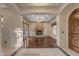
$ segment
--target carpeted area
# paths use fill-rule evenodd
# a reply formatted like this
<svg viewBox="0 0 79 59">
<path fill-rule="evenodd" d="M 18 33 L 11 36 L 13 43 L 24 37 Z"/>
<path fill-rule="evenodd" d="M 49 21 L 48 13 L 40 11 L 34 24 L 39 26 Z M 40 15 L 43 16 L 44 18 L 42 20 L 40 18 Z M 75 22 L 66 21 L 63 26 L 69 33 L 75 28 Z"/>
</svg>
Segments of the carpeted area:
<svg viewBox="0 0 79 59">
<path fill-rule="evenodd" d="M 57 40 L 49 36 L 36 36 L 34 37 L 30 37 L 26 40 L 24 41 L 28 42 L 27 47 L 30 48 L 56 48 L 56 43 L 57 45 L 56 41 Z M 24 45 L 26 45 L 25 43 Z"/>
</svg>

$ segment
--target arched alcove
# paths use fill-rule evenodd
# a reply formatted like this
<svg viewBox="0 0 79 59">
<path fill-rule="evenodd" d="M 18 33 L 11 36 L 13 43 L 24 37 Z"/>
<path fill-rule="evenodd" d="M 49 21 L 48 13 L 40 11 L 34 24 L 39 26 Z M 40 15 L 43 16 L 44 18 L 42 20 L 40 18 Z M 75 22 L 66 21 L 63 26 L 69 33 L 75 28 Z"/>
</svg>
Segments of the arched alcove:
<svg viewBox="0 0 79 59">
<path fill-rule="evenodd" d="M 79 52 L 79 8 L 77 9 L 76 9 L 70 14 L 69 19 L 68 25 L 69 23 L 68 27 L 69 25 L 69 36 L 68 34 L 69 38 L 69 48 L 78 52 Z"/>
</svg>

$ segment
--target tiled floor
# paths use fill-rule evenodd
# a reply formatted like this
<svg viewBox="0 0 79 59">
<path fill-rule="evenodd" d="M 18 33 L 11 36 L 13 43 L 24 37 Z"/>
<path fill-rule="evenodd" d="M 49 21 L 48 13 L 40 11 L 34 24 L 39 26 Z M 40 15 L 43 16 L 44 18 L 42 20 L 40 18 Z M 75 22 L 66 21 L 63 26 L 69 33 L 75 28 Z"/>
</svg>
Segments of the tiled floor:
<svg viewBox="0 0 79 59">
<path fill-rule="evenodd" d="M 4 47 L 2 48 L 1 48 L 0 52 L 0 56 L 9 56 L 13 54 L 14 52 L 18 50 L 18 52 L 15 54 L 13 55 L 18 56 L 65 56 L 67 55 L 58 48 L 22 48 L 19 50 L 17 49 L 19 48 L 12 48 Z M 79 53 L 76 52 L 68 48 L 62 48 L 65 52 L 71 56 L 79 56 Z"/>
<path fill-rule="evenodd" d="M 16 56 L 66 56 L 66 54 L 62 52 L 59 48 L 25 48 L 27 49 L 23 48 L 19 50 L 15 55 Z"/>
<path fill-rule="evenodd" d="M 14 52 L 18 50 L 18 48 L 14 48 L 6 47 L 2 47 L 0 50 L 0 56 L 9 56 L 13 54 Z"/>
<path fill-rule="evenodd" d="M 79 56 L 79 53 L 76 52 L 68 48 L 62 48 L 65 52 L 71 56 Z"/>
</svg>

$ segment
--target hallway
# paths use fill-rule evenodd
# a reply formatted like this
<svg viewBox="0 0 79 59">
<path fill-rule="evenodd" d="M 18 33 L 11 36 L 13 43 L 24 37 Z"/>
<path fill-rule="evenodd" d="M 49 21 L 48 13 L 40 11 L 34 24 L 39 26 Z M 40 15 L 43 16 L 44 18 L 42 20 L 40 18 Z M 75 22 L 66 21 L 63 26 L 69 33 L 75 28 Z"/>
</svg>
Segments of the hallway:
<svg viewBox="0 0 79 59">
<path fill-rule="evenodd" d="M 6 3 L 1 3 L 0 6 L 0 55 L 7 56 L 74 56 L 72 55 L 77 56 L 79 56 L 79 5 L 78 3 L 72 4 L 74 3 L 10 3 L 4 4 Z"/>
</svg>

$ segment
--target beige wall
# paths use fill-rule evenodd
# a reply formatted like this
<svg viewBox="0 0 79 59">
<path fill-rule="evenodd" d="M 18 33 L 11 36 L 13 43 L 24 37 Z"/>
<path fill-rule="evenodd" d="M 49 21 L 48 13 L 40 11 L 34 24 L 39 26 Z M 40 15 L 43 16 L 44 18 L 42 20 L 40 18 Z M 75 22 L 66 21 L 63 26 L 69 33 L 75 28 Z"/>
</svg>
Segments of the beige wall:
<svg viewBox="0 0 79 59">
<path fill-rule="evenodd" d="M 59 38 L 58 42 L 58 46 L 65 48 L 68 48 L 68 24 L 69 16 L 73 10 L 76 10 L 74 9 L 79 8 L 79 4 L 70 4 L 67 6 L 66 7 L 58 16 L 58 22 L 57 20 L 58 24 L 58 32 L 59 30 L 58 35 L 58 40 Z M 64 33 L 61 32 L 64 31 Z"/>
<path fill-rule="evenodd" d="M 28 24 L 30 23 L 27 21 L 28 20 L 23 18 L 23 21 Z"/>
<path fill-rule="evenodd" d="M 53 23 L 58 21 L 56 19 L 58 18 L 55 19 L 50 22 L 50 28 L 51 28 L 50 31 L 50 36 L 56 39 L 57 39 L 57 34 L 56 36 L 53 32 L 54 30 L 52 25 L 51 27 L 52 22 Z M 57 25 L 56 24 L 56 26 L 57 26 Z M 57 32 L 57 29 L 56 30 Z"/>
<path fill-rule="evenodd" d="M 7 9 L 2 9 L 1 11 L 4 18 L 4 24 L 2 36 L 2 45 L 6 47 L 20 47 L 23 43 L 23 32 L 22 29 L 23 31 L 22 25 L 23 27 L 22 23 L 22 19 L 23 20 L 21 16 L 14 13 L 11 13 L 13 12 Z M 7 43 L 4 42 L 7 41 Z"/>
<path fill-rule="evenodd" d="M 50 22 L 50 25 L 55 22 L 57 23 L 56 26 L 57 30 L 56 28 L 56 35 L 53 33 L 52 32 L 53 30 L 51 26 L 50 29 L 51 27 L 50 31 L 50 33 L 51 31 L 50 36 L 56 39 L 58 47 L 59 45 L 60 47 L 60 42 L 61 44 L 59 37 L 60 39 L 60 25 L 59 18 L 59 14 L 54 20 Z"/>
<path fill-rule="evenodd" d="M 1 31 L 1 19 L 0 19 L 0 48 L 1 48 L 1 41 L 2 41 L 1 34 L 2 34 L 2 31 Z M 0 17 L 1 18 L 1 17 Z"/>
<path fill-rule="evenodd" d="M 0 9 L 0 48 L 1 50 L 2 40 L 2 35 L 1 24 L 1 13 L 2 15 L 1 11 L 1 7 Z"/>
</svg>

